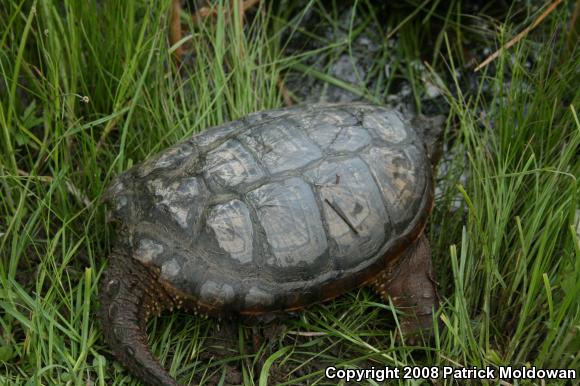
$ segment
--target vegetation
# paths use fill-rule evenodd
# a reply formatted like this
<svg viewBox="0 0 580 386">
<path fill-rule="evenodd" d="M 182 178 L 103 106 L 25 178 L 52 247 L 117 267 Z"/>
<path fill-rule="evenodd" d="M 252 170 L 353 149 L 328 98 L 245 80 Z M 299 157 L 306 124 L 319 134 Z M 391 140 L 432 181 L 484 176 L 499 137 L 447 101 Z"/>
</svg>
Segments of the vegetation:
<svg viewBox="0 0 580 386">
<path fill-rule="evenodd" d="M 246 24 L 226 13 L 227 1 L 220 2 L 216 16 L 188 25 L 191 32 L 180 42 L 188 53 L 177 70 L 167 38 L 170 2 L 125 1 L 7 0 L 0 7 L 0 162 L 0 384 L 138 384 L 110 355 L 103 343 L 95 312 L 98 306 L 98 285 L 115 232 L 107 224 L 101 194 L 113 176 L 169 145 L 200 130 L 259 110 L 282 106 L 286 90 L 280 83 L 291 71 L 304 73 L 382 104 L 405 83 L 411 86 L 410 101 L 416 111 L 433 110 L 425 91 L 433 86 L 441 96 L 435 109 L 448 114 L 444 158 L 438 177 L 436 204 L 429 229 L 442 302 L 439 317 L 444 326 L 430 347 L 411 347 L 395 341 L 396 313 L 367 289 L 355 290 L 332 302 L 317 305 L 282 322 L 284 329 L 235 324 L 233 339 L 220 332 L 233 326 L 180 313 L 155 318 L 149 328 L 152 349 L 179 382 L 266 384 L 335 384 L 323 374 L 326 366 L 348 369 L 406 365 L 554 367 L 580 370 L 580 282 L 579 199 L 580 155 L 578 2 L 564 2 L 545 15 L 540 23 L 476 74 L 473 67 L 536 20 L 547 8 L 532 1 L 515 2 L 513 9 L 495 1 L 478 10 L 468 1 L 404 3 L 390 9 L 363 1 L 354 2 L 350 25 L 339 24 L 338 2 L 311 1 L 298 8 L 291 2 L 262 2 Z M 354 86 L 332 76 L 328 67 L 314 67 L 316 59 L 350 52 L 364 25 L 375 23 L 383 36 L 366 79 Z M 340 40 L 326 41 L 300 24 L 307 12 L 315 12 L 334 28 L 348 31 Z M 287 41 L 300 33 L 325 44 L 322 49 L 288 54 Z M 271 337 L 252 345 L 255 333 Z"/>
</svg>

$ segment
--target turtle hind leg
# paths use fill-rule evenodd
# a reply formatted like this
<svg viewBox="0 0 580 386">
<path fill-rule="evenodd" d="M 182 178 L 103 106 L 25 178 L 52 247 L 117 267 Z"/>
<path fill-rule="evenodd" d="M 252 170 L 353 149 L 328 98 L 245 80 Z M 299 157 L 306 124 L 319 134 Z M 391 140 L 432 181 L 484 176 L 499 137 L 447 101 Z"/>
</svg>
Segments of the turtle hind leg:
<svg viewBox="0 0 580 386">
<path fill-rule="evenodd" d="M 422 337 L 427 338 L 431 336 L 433 328 L 433 313 L 439 306 L 439 301 L 432 273 L 431 251 L 426 237 L 422 236 L 399 260 L 395 267 L 385 269 L 373 283 L 373 287 L 386 302 L 390 297 L 396 307 L 404 313 L 400 320 L 401 331 L 407 342 L 413 345 L 419 342 Z"/>
<path fill-rule="evenodd" d="M 173 302 L 157 282 L 156 278 L 152 271 L 134 259 L 113 251 L 109 261 L 109 266 L 101 285 L 100 294 L 100 308 L 99 315 L 104 338 L 116 358 L 135 375 L 144 382 L 151 385 L 172 386 L 179 385 L 164 369 L 149 350 L 146 332 L 146 323 L 152 315 L 159 314 L 162 310 L 173 306 Z"/>
</svg>

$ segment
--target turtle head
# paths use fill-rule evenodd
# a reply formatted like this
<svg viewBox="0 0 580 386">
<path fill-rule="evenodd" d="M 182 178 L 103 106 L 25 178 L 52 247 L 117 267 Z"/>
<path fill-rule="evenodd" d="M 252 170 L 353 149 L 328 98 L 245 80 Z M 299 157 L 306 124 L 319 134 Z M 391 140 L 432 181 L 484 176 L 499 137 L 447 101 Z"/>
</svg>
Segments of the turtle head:
<svg viewBox="0 0 580 386">
<path fill-rule="evenodd" d="M 433 166 L 437 164 L 441 156 L 443 147 L 443 134 L 445 125 L 446 117 L 442 115 L 428 116 L 419 114 L 412 119 L 411 123 L 423 141 L 427 150 L 429 158 Z"/>
</svg>

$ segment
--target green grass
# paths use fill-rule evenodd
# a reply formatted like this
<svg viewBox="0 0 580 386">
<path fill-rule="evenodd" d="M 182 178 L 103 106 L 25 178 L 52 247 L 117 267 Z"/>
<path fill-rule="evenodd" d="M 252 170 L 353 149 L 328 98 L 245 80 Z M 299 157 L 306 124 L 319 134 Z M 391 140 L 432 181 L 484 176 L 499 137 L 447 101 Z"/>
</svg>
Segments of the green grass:
<svg viewBox="0 0 580 386">
<path fill-rule="evenodd" d="M 580 55 L 575 27 L 570 25 L 575 4 L 561 4 L 538 28 L 496 59 L 469 88 L 466 77 L 471 71 L 468 48 L 496 48 L 534 20 L 542 10 L 530 3 L 513 10 L 486 6 L 477 17 L 461 13 L 462 2 L 452 1 L 448 8 L 429 2 L 403 5 L 387 11 L 360 1 L 344 39 L 333 42 L 298 26 L 302 11 L 285 2 L 276 10 L 265 4 L 247 27 L 220 16 L 191 27 L 192 35 L 185 43 L 193 53 L 178 74 L 171 60 L 167 37 L 168 2 L 116 1 L 91 2 L 10 0 L 0 6 L 0 107 L 0 384 L 138 384 L 110 355 L 95 319 L 99 282 L 115 233 L 106 223 L 101 194 L 113 176 L 169 145 L 200 130 L 259 110 L 282 106 L 278 83 L 290 70 L 306 72 L 379 103 L 403 81 L 410 82 L 412 106 L 425 110 L 425 77 L 441 89 L 449 109 L 446 134 L 446 173 L 438 178 L 439 193 L 429 229 L 442 302 L 440 317 L 445 326 L 431 347 L 420 349 L 392 341 L 396 326 L 392 310 L 367 289 L 355 290 L 332 302 L 316 306 L 283 322 L 285 329 L 257 328 L 257 332 L 274 336 L 268 343 L 252 348 L 253 326 L 224 324 L 183 314 L 165 315 L 152 321 L 149 330 L 152 350 L 180 382 L 226 382 L 234 371 L 243 384 L 335 384 L 324 377 L 324 367 L 361 368 L 422 364 L 457 367 L 515 365 L 580 369 L 580 247 L 577 228 L 580 166 L 579 73 Z M 397 44 L 381 43 L 368 78 L 378 77 L 381 88 L 364 81 L 352 86 L 332 77 L 326 67 L 312 69 L 312 60 L 352 52 L 358 29 L 355 17 L 368 24 L 379 22 L 381 37 L 396 29 Z M 288 35 L 308 33 L 326 46 L 313 53 L 289 56 L 283 51 Z M 305 9 L 315 9 L 335 29 L 342 28 L 334 5 L 311 2 Z M 390 64 L 392 77 L 384 77 L 384 64 Z M 429 71 L 416 67 L 424 60 Z"/>
</svg>

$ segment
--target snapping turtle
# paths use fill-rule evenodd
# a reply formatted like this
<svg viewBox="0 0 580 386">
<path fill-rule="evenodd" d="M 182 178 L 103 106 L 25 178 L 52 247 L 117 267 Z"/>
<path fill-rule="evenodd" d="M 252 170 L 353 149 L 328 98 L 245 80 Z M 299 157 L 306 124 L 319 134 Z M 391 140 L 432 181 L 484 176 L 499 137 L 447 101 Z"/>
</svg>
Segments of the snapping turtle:
<svg viewBox="0 0 580 386">
<path fill-rule="evenodd" d="M 383 299 L 391 298 L 395 305 L 407 312 L 401 322 L 403 333 L 413 333 L 432 326 L 433 311 L 438 302 L 431 275 L 431 258 L 428 242 L 422 234 L 433 203 L 433 188 L 430 158 L 434 140 L 426 142 L 423 133 L 392 110 L 369 104 L 301 106 L 257 113 L 201 133 L 164 151 L 118 176 L 104 195 L 111 207 L 110 218 L 118 223 L 118 239 L 109 259 L 109 267 L 102 282 L 100 316 L 105 339 L 118 359 L 145 382 L 157 385 L 177 385 L 148 350 L 145 326 L 149 317 L 166 309 L 180 308 L 206 315 L 260 315 L 301 309 L 311 304 L 327 300 L 364 284 L 372 285 Z"/>
</svg>

